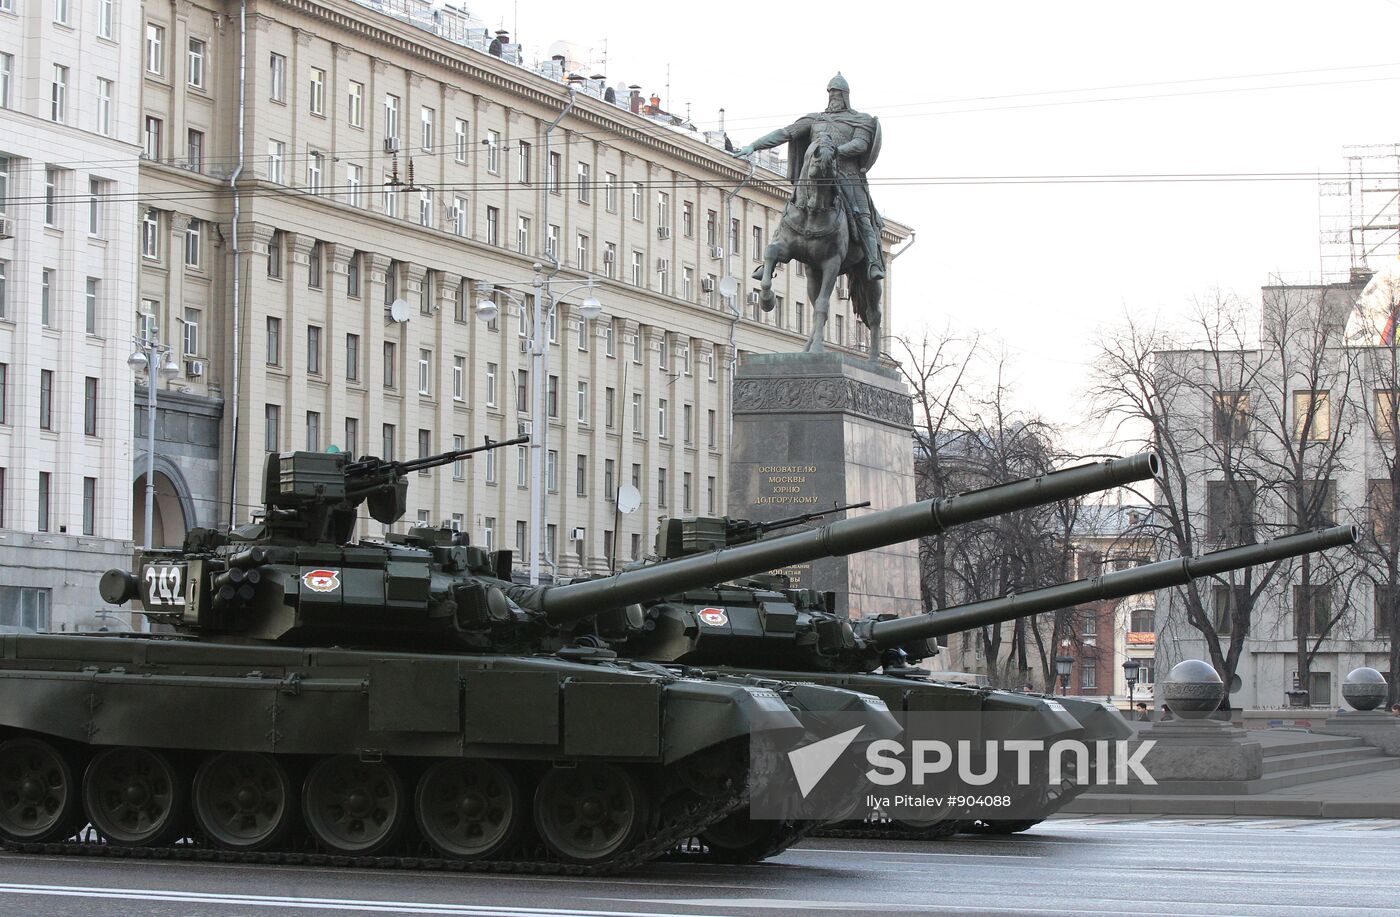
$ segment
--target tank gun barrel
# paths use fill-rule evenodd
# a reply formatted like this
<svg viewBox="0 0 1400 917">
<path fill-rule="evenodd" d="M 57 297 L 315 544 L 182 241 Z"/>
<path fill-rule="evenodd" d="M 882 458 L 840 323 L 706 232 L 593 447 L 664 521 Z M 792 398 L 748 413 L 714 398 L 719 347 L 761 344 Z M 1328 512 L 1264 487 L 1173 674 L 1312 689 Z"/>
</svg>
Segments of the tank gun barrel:
<svg viewBox="0 0 1400 917">
<path fill-rule="evenodd" d="M 941 636 L 1087 602 L 1119 598 L 1184 584 L 1190 580 L 1352 544 L 1359 538 L 1354 525 L 1341 525 L 1195 556 L 1174 558 L 1081 580 L 954 607 L 936 612 L 870 623 L 868 637 L 878 648 L 890 648 L 916 640 Z"/>
<path fill-rule="evenodd" d="M 1155 453 L 1148 452 L 1128 457 L 1086 464 L 1039 476 L 941 498 L 926 500 L 838 521 L 796 533 L 686 557 L 586 582 L 542 588 L 533 604 L 551 623 L 562 624 L 609 609 L 759 574 L 794 564 L 879 548 L 936 534 L 950 527 L 1156 477 L 1160 463 Z"/>
</svg>

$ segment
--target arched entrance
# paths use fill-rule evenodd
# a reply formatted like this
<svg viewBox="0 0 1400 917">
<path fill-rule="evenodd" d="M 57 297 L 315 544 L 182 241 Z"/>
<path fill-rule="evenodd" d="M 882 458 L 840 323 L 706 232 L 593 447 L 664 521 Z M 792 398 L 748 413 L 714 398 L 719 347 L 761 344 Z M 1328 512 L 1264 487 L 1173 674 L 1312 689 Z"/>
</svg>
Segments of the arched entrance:
<svg viewBox="0 0 1400 917">
<path fill-rule="evenodd" d="M 167 472 L 158 468 L 155 473 L 155 501 L 152 517 L 152 547 L 178 547 L 183 543 L 184 537 L 192 521 L 186 514 L 181 490 Z M 145 518 L 147 494 L 145 473 L 141 473 L 133 483 L 133 542 L 139 546 L 145 544 Z"/>
</svg>

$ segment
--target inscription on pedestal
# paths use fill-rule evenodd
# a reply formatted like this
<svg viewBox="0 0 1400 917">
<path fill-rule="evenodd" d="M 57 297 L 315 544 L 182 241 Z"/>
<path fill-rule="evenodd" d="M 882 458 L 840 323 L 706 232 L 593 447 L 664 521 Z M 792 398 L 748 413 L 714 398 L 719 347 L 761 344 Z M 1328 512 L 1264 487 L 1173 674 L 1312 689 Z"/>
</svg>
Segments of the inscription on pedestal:
<svg viewBox="0 0 1400 917">
<path fill-rule="evenodd" d="M 757 467 L 759 497 L 755 500 L 755 505 L 781 505 L 810 506 L 819 502 L 821 497 L 810 492 L 812 479 L 818 472 L 818 465 L 768 465 Z"/>
</svg>

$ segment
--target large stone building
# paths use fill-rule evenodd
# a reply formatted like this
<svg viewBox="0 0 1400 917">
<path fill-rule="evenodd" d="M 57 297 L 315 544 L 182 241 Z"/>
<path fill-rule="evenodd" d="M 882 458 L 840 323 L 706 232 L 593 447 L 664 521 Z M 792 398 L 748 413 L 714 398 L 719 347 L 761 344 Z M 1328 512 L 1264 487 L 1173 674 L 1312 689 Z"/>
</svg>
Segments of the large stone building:
<svg viewBox="0 0 1400 917">
<path fill-rule="evenodd" d="M 789 194 L 777 173 L 732 159 L 721 140 L 687 130 L 650 102 L 585 79 L 569 108 L 562 61 L 532 69 L 518 64 L 518 48 L 449 8 L 326 0 L 248 2 L 244 27 L 238 3 L 194 2 L 144 5 L 139 295 L 131 299 L 139 319 L 182 352 L 182 375 L 162 391 L 160 536 L 170 544 L 189 526 L 241 523 L 259 506 L 264 453 L 308 447 L 403 458 L 513 437 L 527 428 L 544 441 L 545 551 L 560 573 L 601 569 L 649 550 L 659 517 L 725 511 L 730 366 L 744 353 L 800 349 L 812 317 L 805 279 L 790 268 L 774 280 L 780 303 L 773 313 L 760 313 L 748 279 Z M 420 476 L 411 483 L 407 522 L 445 522 L 470 532 L 473 542 L 524 549 L 528 514 L 528 449 L 511 447 Z M 531 415 L 528 312 L 536 306 L 535 263 L 552 275 L 551 252 L 558 256 L 542 417 Z M 847 299 L 833 299 L 831 346 L 852 351 L 866 347 Z M 641 508 L 621 514 L 613 496 L 627 483 L 641 491 Z M 579 310 L 589 280 L 604 315 L 588 322 Z M 717 291 L 726 271 L 741 279 L 741 293 L 730 304 Z M 489 296 L 501 307 L 495 322 L 478 321 L 476 303 Z M 908 233 L 889 222 L 887 247 Z"/>
<path fill-rule="evenodd" d="M 1390 507 L 1397 448 L 1393 410 L 1400 401 L 1394 345 L 1362 346 L 1349 337 L 1348 326 L 1367 277 L 1348 283 L 1264 287 L 1256 342 L 1244 347 L 1228 332 L 1218 347 L 1158 353 L 1154 372 L 1165 392 L 1162 403 L 1170 406 L 1175 454 L 1185 459 L 1187 523 L 1199 552 L 1329 524 L 1353 522 L 1362 525 L 1363 541 L 1357 551 L 1331 550 L 1326 557 L 1288 563 L 1261 589 L 1258 569 L 1200 584 L 1204 608 L 1224 650 L 1238 634 L 1234 610 L 1255 593 L 1229 701 L 1236 707 L 1283 707 L 1306 691 L 1314 707 L 1338 706 L 1342 681 L 1355 666 L 1373 666 L 1391 678 L 1391 632 L 1384 598 L 1394 585 L 1388 570 L 1395 567 Z M 1160 591 L 1157 598 L 1158 668 L 1163 672 L 1184 658 L 1210 659 L 1206 637 L 1188 621 L 1182 589 Z M 1310 664 L 1300 666 L 1300 639 Z"/>
<path fill-rule="evenodd" d="M 132 303 L 135 299 L 140 23 L 134 10 L 119 11 L 113 0 L 0 1 L 0 630 L 93 627 L 100 602 L 94 589 L 99 572 L 129 559 L 132 510 L 132 375 L 125 362 L 132 350 Z"/>
</svg>

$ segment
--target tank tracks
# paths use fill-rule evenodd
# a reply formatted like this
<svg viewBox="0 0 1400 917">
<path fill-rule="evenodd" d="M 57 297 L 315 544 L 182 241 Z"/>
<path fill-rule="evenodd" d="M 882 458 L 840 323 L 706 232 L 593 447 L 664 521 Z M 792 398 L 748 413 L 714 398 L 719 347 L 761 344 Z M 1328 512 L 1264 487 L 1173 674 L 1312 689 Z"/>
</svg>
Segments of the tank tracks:
<svg viewBox="0 0 1400 917">
<path fill-rule="evenodd" d="M 196 836 L 187 843 L 147 847 L 125 847 L 106 844 L 89 829 L 83 839 L 44 843 L 2 843 L 3 849 L 24 854 L 110 857 L 114 858 L 372 869 L 405 869 L 454 872 L 538 875 L 589 876 L 611 875 L 632 870 L 679 848 L 689 838 L 697 836 L 707 826 L 735 811 L 748 800 L 747 788 L 722 799 L 697 798 L 667 815 L 662 828 L 605 862 L 583 865 L 548 859 L 541 844 L 538 850 L 518 850 L 539 856 L 491 860 L 464 860 L 428 854 L 371 855 L 365 856 L 323 853 L 308 843 L 304 849 L 272 851 L 234 851 L 217 847 Z"/>
</svg>

